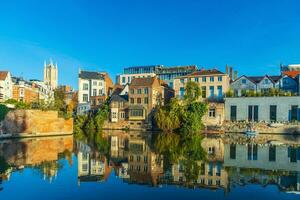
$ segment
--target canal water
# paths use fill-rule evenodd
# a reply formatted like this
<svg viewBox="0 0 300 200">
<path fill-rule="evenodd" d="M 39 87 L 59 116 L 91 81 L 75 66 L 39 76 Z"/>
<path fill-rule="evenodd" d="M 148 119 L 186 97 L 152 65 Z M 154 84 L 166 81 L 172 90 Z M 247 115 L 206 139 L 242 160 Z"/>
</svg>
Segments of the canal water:
<svg viewBox="0 0 300 200">
<path fill-rule="evenodd" d="M 241 136 L 237 138 L 212 136 L 203 138 L 201 146 L 205 152 L 205 159 L 197 161 L 181 157 L 172 160 L 165 155 L 158 153 L 155 142 L 150 133 L 135 133 L 111 132 L 95 144 L 73 138 L 72 136 L 58 137 L 50 137 L 0 141 L 0 199 L 116 199 L 144 199 L 240 199 L 265 199 L 281 200 L 288 199 L 293 200 L 300 199 L 300 147 L 299 138 L 280 136 L 271 139 L 250 140 Z"/>
</svg>

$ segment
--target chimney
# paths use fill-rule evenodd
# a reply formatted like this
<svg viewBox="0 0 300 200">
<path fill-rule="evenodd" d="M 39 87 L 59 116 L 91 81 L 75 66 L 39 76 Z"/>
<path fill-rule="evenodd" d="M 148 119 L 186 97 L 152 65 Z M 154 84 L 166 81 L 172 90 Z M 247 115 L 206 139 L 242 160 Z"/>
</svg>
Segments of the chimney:
<svg viewBox="0 0 300 200">
<path fill-rule="evenodd" d="M 238 70 L 234 71 L 234 75 L 233 80 L 236 80 L 238 77 L 238 71 L 236 71 Z"/>
<path fill-rule="evenodd" d="M 230 72 L 229 76 L 232 81 L 233 75 L 233 69 L 234 68 L 230 67 Z"/>
<path fill-rule="evenodd" d="M 229 69 L 227 63 L 226 65 L 226 72 L 227 76 L 229 73 Z"/>
</svg>

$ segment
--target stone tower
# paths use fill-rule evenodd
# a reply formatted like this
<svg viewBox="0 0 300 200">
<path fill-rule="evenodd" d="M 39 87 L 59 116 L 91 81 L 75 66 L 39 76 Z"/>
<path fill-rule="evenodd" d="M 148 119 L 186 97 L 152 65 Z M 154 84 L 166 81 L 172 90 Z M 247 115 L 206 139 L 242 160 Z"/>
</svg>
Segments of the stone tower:
<svg viewBox="0 0 300 200">
<path fill-rule="evenodd" d="M 44 83 L 49 86 L 53 89 L 57 88 L 58 82 L 58 70 L 57 63 L 54 65 L 52 60 L 51 59 L 49 64 L 47 64 L 45 60 L 44 65 Z"/>
</svg>

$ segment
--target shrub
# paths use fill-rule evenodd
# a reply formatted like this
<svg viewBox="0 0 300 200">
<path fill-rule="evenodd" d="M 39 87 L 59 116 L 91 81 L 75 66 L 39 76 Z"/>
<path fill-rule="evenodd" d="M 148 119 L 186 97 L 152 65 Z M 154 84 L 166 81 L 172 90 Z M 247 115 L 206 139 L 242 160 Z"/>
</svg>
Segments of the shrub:
<svg viewBox="0 0 300 200">
<path fill-rule="evenodd" d="M 2 104 L 0 104 L 0 121 L 4 120 L 5 118 L 5 117 L 9 111 L 9 108 L 6 106 Z"/>
</svg>

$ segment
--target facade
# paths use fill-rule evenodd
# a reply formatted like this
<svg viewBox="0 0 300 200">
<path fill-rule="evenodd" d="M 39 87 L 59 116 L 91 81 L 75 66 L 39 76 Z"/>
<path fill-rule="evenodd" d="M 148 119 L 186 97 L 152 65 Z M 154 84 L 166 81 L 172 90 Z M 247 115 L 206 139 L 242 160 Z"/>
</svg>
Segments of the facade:
<svg viewBox="0 0 300 200">
<path fill-rule="evenodd" d="M 126 95 L 118 95 L 116 94 L 111 96 L 109 104 L 110 112 L 110 121 L 113 122 L 123 121 L 128 119 L 128 96 Z"/>
<path fill-rule="evenodd" d="M 104 73 L 98 72 L 81 71 L 79 72 L 78 91 L 78 101 L 79 107 L 81 103 L 82 104 L 87 108 L 87 104 L 91 104 L 90 105 L 91 108 L 95 108 L 100 105 L 105 101 L 108 96 L 107 92 L 108 90 L 106 86 L 105 77 Z"/>
<path fill-rule="evenodd" d="M 12 80 L 10 72 L 6 71 L 0 71 L 0 102 L 5 102 L 7 100 L 12 98 L 12 90 L 13 92 Z"/>
<path fill-rule="evenodd" d="M 297 81 L 293 78 L 289 76 L 285 75 L 279 76 L 267 76 L 269 75 L 261 76 L 246 76 L 244 75 L 232 82 L 230 86 L 234 93 L 234 96 L 238 97 L 243 96 L 245 96 L 246 92 L 252 91 L 253 92 L 258 92 L 262 94 L 267 94 L 272 89 L 279 89 L 279 90 L 293 93 L 297 93 Z"/>
<path fill-rule="evenodd" d="M 278 96 L 274 97 L 243 97 L 225 98 L 225 120 L 236 121 L 260 121 L 271 122 L 275 121 L 281 122 L 296 121 L 300 121 L 300 96 L 288 97 L 281 97 Z"/>
<path fill-rule="evenodd" d="M 178 98 L 183 98 L 185 93 L 185 87 L 187 82 L 190 81 L 194 82 L 198 84 L 201 90 L 202 94 L 202 99 L 218 100 L 222 100 L 225 94 L 229 89 L 229 85 L 230 79 L 228 75 L 215 69 L 210 70 L 206 70 L 202 69 L 202 70 L 195 72 L 185 76 L 178 77 L 174 79 L 174 84 L 175 96 Z"/>
<path fill-rule="evenodd" d="M 160 81 L 157 77 L 150 77 L 146 78 L 134 78 L 129 86 L 129 92 L 128 96 L 129 102 L 129 120 L 147 120 L 149 123 L 152 119 L 153 113 L 154 108 L 158 105 L 163 105 L 170 100 L 173 96 L 173 90 L 167 86 L 164 82 Z"/>
<path fill-rule="evenodd" d="M 50 89 L 56 89 L 58 85 L 58 68 L 57 64 L 54 65 L 52 61 L 51 59 L 49 64 L 47 64 L 45 60 L 44 65 L 44 83 L 49 86 L 52 88 Z"/>
<path fill-rule="evenodd" d="M 223 124 L 225 117 L 225 104 L 223 103 L 213 102 L 209 102 L 208 105 L 208 112 L 204 115 L 202 119 L 205 126 L 220 126 Z"/>
<path fill-rule="evenodd" d="M 156 71 L 162 67 L 162 65 L 152 65 L 148 66 L 137 66 L 125 68 L 123 74 L 118 75 L 117 78 L 117 83 L 123 86 L 127 84 L 130 84 L 132 79 L 137 78 L 141 78 L 152 77 L 156 76 Z"/>
<path fill-rule="evenodd" d="M 52 87 L 46 84 L 42 81 L 38 80 L 29 80 L 29 82 L 31 82 L 34 86 L 35 87 L 38 89 L 39 97 L 39 101 L 50 102 L 54 100 L 54 91 Z"/>
<path fill-rule="evenodd" d="M 22 79 L 14 78 L 13 91 L 13 96 L 12 98 L 20 102 L 31 103 L 40 101 L 39 100 L 39 90 L 37 86 L 36 88 L 36 85 Z"/>
<path fill-rule="evenodd" d="M 168 84 L 170 88 L 173 88 L 174 84 L 174 79 L 180 76 L 184 76 L 192 73 L 198 70 L 196 65 L 190 65 L 188 66 L 183 66 L 165 67 L 159 68 L 156 73 L 156 74 L 160 80 L 161 80 Z"/>
</svg>

